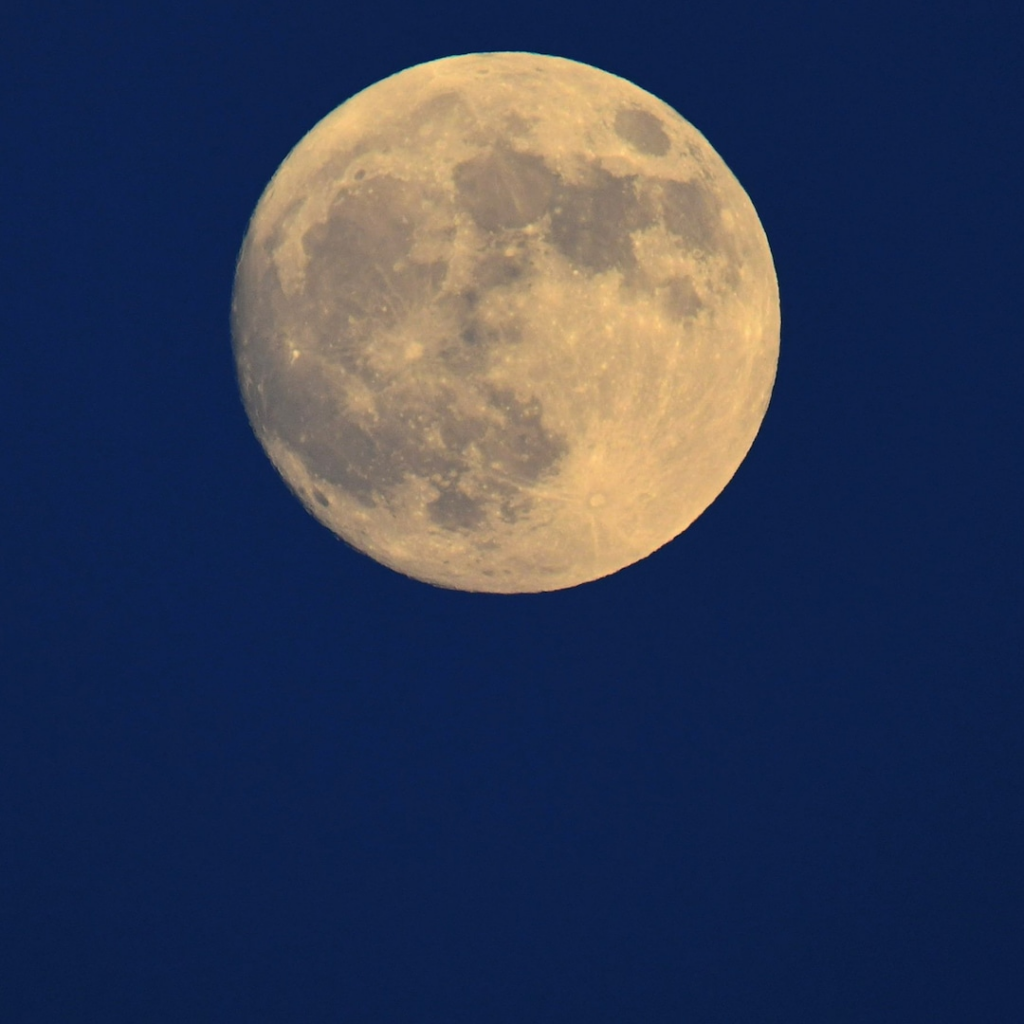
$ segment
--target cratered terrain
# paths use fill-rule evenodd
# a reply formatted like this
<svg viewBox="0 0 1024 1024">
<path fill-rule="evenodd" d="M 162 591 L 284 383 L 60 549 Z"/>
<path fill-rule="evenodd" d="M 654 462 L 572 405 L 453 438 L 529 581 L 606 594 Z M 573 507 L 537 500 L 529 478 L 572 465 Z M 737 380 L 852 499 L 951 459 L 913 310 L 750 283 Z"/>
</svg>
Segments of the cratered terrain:
<svg viewBox="0 0 1024 1024">
<path fill-rule="evenodd" d="M 233 335 L 241 391 L 253 428 L 280 473 L 314 516 L 354 547 L 399 572 L 443 587 L 508 593 L 555 590 L 602 577 L 642 559 L 687 529 L 725 487 L 752 445 L 769 402 L 779 351 L 779 297 L 770 249 L 752 202 L 702 134 L 667 105 L 626 80 L 574 61 L 525 53 L 491 53 L 448 58 L 410 68 L 357 94 L 316 125 L 285 160 L 258 203 L 238 260 L 233 307 Z"/>
</svg>

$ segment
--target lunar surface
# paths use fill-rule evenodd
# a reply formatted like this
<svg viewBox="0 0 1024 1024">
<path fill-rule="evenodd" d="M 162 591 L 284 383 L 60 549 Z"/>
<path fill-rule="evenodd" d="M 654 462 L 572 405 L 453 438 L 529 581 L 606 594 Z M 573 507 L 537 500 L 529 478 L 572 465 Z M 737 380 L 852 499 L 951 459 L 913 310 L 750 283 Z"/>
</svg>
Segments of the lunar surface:
<svg viewBox="0 0 1024 1024">
<path fill-rule="evenodd" d="M 765 414 L 776 371 L 780 322 L 776 277 L 766 236 L 746 192 L 701 134 L 666 104 L 621 78 L 573 61 L 524 53 L 493 53 L 453 57 L 413 67 L 361 91 L 316 125 L 281 165 L 257 205 L 239 257 L 233 302 L 233 339 L 242 396 L 254 430 L 279 472 L 312 514 L 352 546 L 398 572 L 442 587 L 506 593 L 556 590 L 609 575 L 651 554 L 686 529 L 722 491 L 747 453 Z"/>
</svg>

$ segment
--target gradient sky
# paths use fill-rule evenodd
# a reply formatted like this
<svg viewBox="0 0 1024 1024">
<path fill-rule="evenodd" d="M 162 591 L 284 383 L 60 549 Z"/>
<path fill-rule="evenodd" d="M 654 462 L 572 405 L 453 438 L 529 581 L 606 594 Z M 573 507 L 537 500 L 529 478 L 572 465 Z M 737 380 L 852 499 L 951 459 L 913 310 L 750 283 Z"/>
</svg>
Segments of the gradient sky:
<svg viewBox="0 0 1024 1024">
<path fill-rule="evenodd" d="M 1024 1019 L 1024 570 L 1020 310 L 1021 12 L 1016 3 L 632 4 L 592 10 L 566 5 L 168 3 L 73 5 L 44 0 L 3 16 L 4 338 L 0 420 L 6 461 L 0 621 L 0 1020 L 7 1024 L 273 1024 L 495 1024 L 1012 1022 Z M 441 591 L 394 574 L 342 545 L 292 498 L 250 432 L 235 382 L 227 320 L 235 262 L 249 216 L 273 171 L 311 125 L 353 93 L 411 64 L 456 53 L 500 49 L 559 54 L 622 75 L 663 99 L 704 132 L 754 200 L 774 252 L 782 299 L 782 355 L 772 405 L 751 454 L 713 507 L 669 547 L 611 578 L 551 595 L 500 597 Z"/>
</svg>

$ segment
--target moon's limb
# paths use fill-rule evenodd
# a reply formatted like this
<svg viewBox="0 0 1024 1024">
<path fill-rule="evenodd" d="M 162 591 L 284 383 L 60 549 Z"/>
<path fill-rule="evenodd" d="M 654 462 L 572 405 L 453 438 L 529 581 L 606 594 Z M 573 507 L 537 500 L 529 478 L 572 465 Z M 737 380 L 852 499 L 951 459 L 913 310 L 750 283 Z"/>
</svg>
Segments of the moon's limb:
<svg viewBox="0 0 1024 1024">
<path fill-rule="evenodd" d="M 607 575 L 648 555 L 683 531 L 726 486 L 753 441 L 766 410 L 776 370 L 779 336 L 778 290 L 768 243 L 749 198 L 703 136 L 665 104 L 622 79 L 572 61 L 511 52 L 450 58 L 411 68 L 358 94 L 319 123 L 288 156 L 259 202 L 238 261 L 232 328 L 243 396 L 253 427 L 281 474 L 315 516 L 358 549 L 401 572 L 441 586 L 500 592 L 555 590 Z"/>
</svg>

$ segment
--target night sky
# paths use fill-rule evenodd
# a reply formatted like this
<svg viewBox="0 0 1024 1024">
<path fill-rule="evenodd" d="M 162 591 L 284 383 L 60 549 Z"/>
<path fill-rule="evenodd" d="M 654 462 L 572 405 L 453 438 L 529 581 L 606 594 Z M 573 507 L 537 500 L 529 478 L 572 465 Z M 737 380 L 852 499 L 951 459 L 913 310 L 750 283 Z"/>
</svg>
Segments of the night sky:
<svg viewBox="0 0 1024 1024">
<path fill-rule="evenodd" d="M 0 565 L 0 1018 L 2 1024 L 334 1024 L 568 1024 L 1017 1022 L 1024 1019 L 1024 548 L 1021 162 L 1024 19 L 1016 2 L 577 4 L 111 2 L 92 6 L 43 0 L 2 16 L 3 329 L 0 420 L 5 478 Z M 235 263 L 252 209 L 277 166 L 309 127 L 355 92 L 407 66 L 454 53 L 523 49 L 580 60 L 629 79 L 667 102 L 705 134 L 753 199 L 773 250 L 782 298 L 782 354 L 771 406 L 750 454 L 724 493 L 686 533 L 648 559 L 606 579 L 561 592 L 510 597 L 445 591 L 402 577 L 348 548 L 306 513 L 277 475 L 248 426 L 234 372 L 228 319 Z"/>
</svg>

